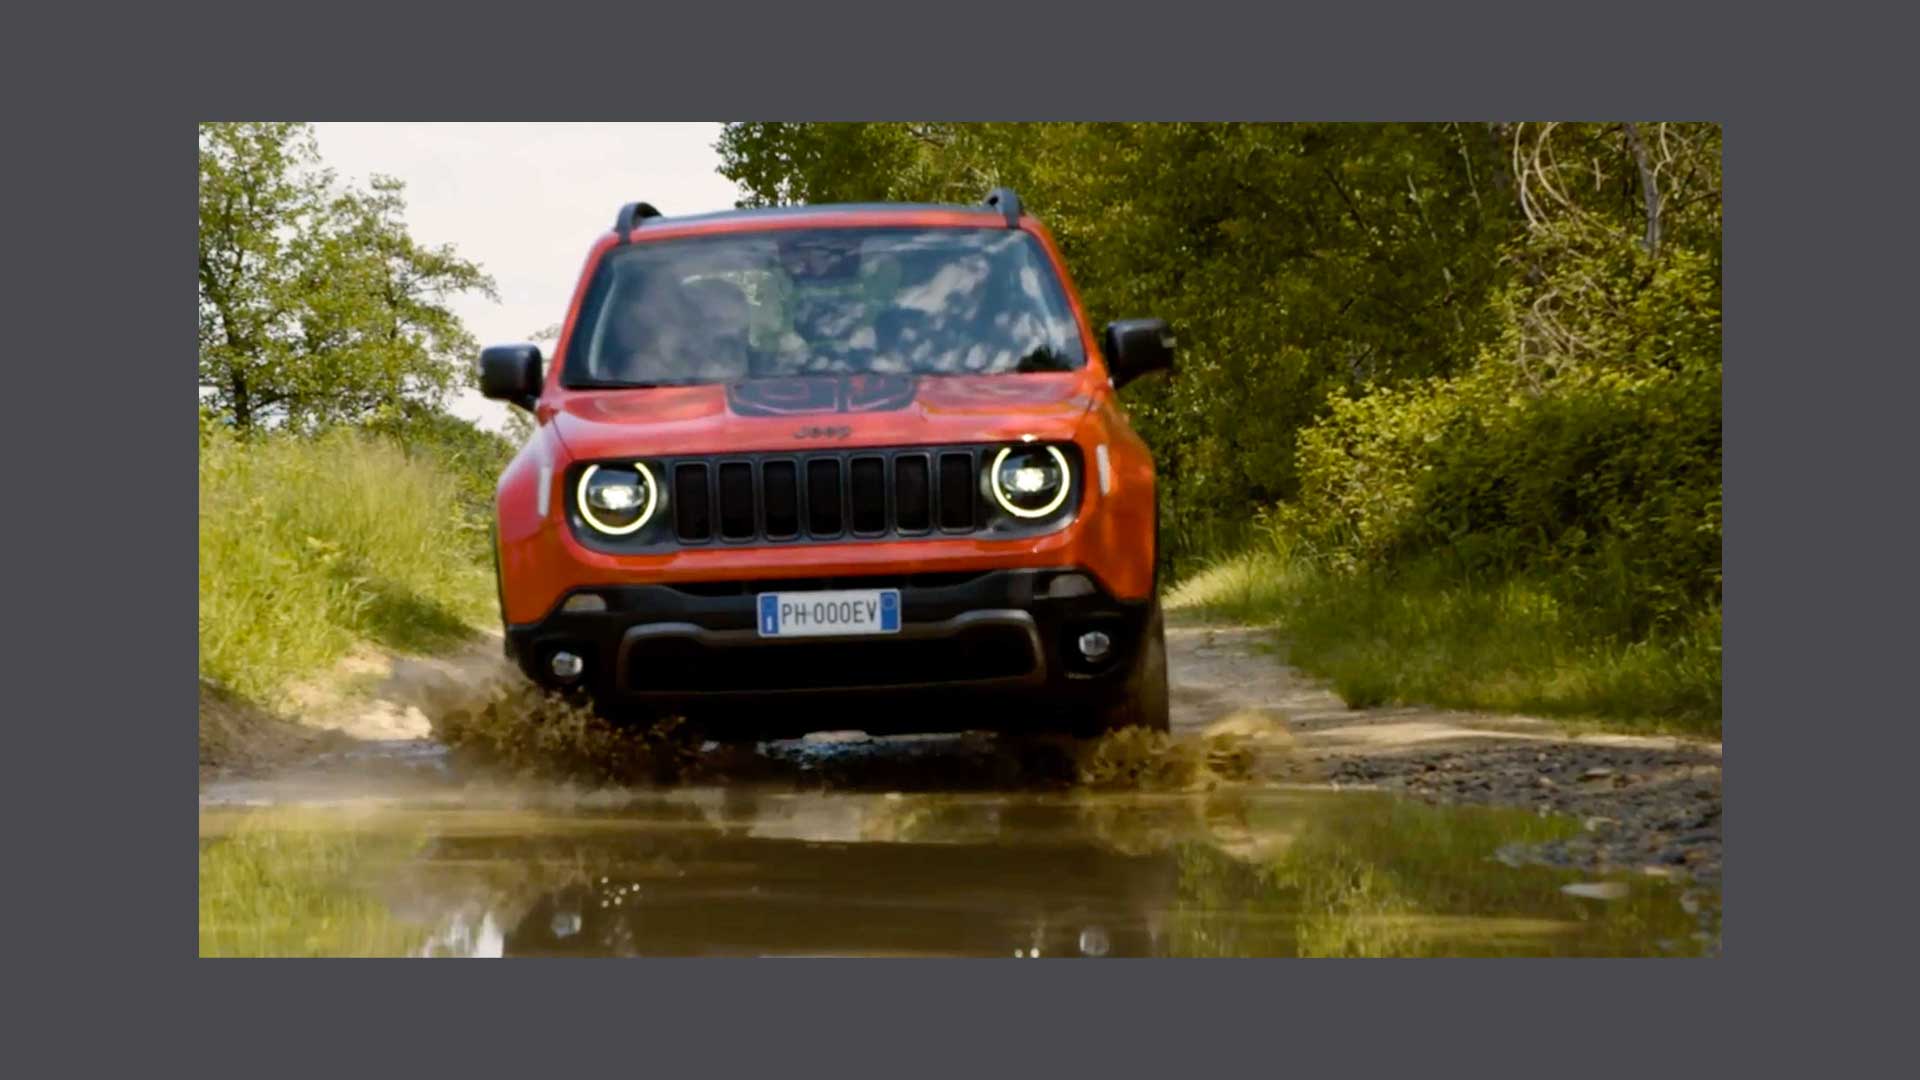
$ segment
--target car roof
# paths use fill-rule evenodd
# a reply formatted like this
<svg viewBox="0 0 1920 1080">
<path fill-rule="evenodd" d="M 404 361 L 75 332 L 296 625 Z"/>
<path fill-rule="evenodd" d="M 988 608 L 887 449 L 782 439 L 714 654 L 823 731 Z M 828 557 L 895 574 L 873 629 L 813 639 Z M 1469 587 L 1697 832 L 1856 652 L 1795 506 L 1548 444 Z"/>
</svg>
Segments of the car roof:
<svg viewBox="0 0 1920 1080">
<path fill-rule="evenodd" d="M 1045 237 L 1036 220 L 1024 214 L 1019 196 L 1009 188 L 997 187 L 980 203 L 965 204 L 920 202 L 848 202 L 738 208 L 670 217 L 648 202 L 630 202 L 621 207 L 606 241 L 616 245 L 708 233 L 767 231 L 809 227 L 814 220 L 837 226 L 874 227 L 897 224 L 955 228 L 996 228 L 1031 231 Z"/>
<path fill-rule="evenodd" d="M 859 213 L 898 213 L 906 215 L 933 213 L 973 213 L 985 216 L 1000 216 L 997 210 L 976 204 L 889 202 L 847 202 L 843 203 L 818 203 L 740 208 L 683 215 L 662 214 L 659 219 L 662 223 L 737 219 L 770 216 Z"/>
</svg>

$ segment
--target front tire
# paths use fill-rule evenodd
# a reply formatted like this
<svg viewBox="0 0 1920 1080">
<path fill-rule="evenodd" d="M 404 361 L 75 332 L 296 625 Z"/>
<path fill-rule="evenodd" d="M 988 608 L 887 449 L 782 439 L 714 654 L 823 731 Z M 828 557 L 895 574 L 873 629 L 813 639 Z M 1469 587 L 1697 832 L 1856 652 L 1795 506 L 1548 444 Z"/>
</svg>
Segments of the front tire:
<svg viewBox="0 0 1920 1080">
<path fill-rule="evenodd" d="M 1119 697 L 1089 718 L 1080 733 L 1086 737 L 1094 737 L 1125 728 L 1138 727 L 1161 733 L 1170 733 L 1170 697 L 1162 614 L 1157 599 L 1145 629 L 1141 646 L 1137 651 Z"/>
</svg>

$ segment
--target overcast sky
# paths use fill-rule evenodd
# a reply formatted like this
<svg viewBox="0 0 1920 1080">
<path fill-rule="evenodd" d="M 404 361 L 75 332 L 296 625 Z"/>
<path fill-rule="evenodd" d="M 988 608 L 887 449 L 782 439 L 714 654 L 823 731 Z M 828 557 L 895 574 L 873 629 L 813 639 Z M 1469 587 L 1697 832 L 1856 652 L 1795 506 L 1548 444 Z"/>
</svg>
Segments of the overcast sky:
<svg viewBox="0 0 1920 1080">
<path fill-rule="evenodd" d="M 538 124 L 422 123 L 315 123 L 321 157 L 343 180 L 359 183 L 375 172 L 405 181 L 411 235 L 425 244 L 451 243 L 495 278 L 501 299 L 497 303 L 475 295 L 455 300 L 452 307 L 482 344 L 519 341 L 562 319 L 586 252 L 625 201 L 646 200 L 668 216 L 730 208 L 738 194 L 735 186 L 717 173 L 719 123 Z M 497 429 L 508 407 L 465 392 L 453 405 L 454 412 Z"/>
</svg>

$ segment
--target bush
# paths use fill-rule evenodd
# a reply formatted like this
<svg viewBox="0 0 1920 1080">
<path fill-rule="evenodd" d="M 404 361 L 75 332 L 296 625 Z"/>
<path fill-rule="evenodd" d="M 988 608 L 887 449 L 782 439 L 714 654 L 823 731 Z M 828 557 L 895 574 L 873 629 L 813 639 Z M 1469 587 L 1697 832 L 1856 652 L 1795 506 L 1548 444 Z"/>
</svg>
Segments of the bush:
<svg viewBox="0 0 1920 1080">
<path fill-rule="evenodd" d="M 469 545 L 449 544 L 449 535 L 459 535 L 464 514 L 459 485 L 445 470 L 384 440 L 344 430 L 313 439 L 263 435 L 245 439 L 203 425 L 199 473 L 199 638 L 201 675 L 248 698 L 268 700 L 288 678 L 324 668 L 363 639 L 400 650 L 427 650 L 455 643 L 472 633 L 472 624 L 490 619 L 496 602 L 489 563 Z"/>
<path fill-rule="evenodd" d="M 1336 573 L 1388 572 L 1414 558 L 1450 564 L 1461 579 L 1540 571 L 1558 576 L 1561 596 L 1610 606 L 1612 631 L 1632 637 L 1685 625 L 1703 605 L 1719 603 L 1721 584 L 1721 369 L 1718 354 L 1702 351 L 1704 341 L 1717 341 L 1718 311 L 1711 265 L 1678 256 L 1652 278 L 1632 307 L 1648 320 L 1638 339 L 1618 326 L 1606 332 L 1617 352 L 1607 359 L 1555 364 L 1544 375 L 1492 350 L 1469 372 L 1335 402 L 1327 418 L 1299 437 L 1300 494 L 1271 519 L 1288 542 Z"/>
<path fill-rule="evenodd" d="M 1627 725 L 1719 734 L 1721 701 L 1720 634 L 1722 513 L 1721 378 L 1717 260 L 1680 250 L 1656 265 L 1630 245 L 1554 252 L 1557 272 L 1584 283 L 1577 304 L 1555 295 L 1551 306 L 1521 290 L 1502 298 L 1510 330 L 1465 372 L 1340 399 L 1298 438 L 1299 495 L 1264 515 L 1265 540 L 1186 579 L 1170 602 L 1283 623 L 1294 639 L 1293 659 L 1325 676 L 1355 708 L 1393 701 L 1603 717 Z"/>
</svg>

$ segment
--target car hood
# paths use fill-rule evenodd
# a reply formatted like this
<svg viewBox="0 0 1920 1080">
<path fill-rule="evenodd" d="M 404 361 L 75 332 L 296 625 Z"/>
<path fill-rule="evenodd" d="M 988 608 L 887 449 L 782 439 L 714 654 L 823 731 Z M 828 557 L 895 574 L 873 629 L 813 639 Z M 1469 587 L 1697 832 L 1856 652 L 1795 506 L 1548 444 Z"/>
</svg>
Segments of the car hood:
<svg viewBox="0 0 1920 1080">
<path fill-rule="evenodd" d="M 1068 439 L 1092 403 L 1098 376 L 1085 369 L 1073 372 L 978 376 L 831 376 L 751 380 L 739 383 L 641 389 L 564 391 L 552 407 L 552 423 L 570 454 L 578 458 L 844 448 L 866 446 L 925 445 L 1014 440 L 1028 434 L 1041 439 Z"/>
</svg>

